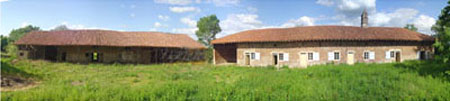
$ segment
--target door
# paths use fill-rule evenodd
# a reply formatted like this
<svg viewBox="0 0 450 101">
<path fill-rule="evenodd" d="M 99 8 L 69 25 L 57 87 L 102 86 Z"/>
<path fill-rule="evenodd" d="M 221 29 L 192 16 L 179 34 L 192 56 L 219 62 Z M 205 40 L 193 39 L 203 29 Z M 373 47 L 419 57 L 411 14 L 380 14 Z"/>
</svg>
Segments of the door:
<svg viewBox="0 0 450 101">
<path fill-rule="evenodd" d="M 250 54 L 246 54 L 245 57 L 245 65 L 250 65 Z"/>
<path fill-rule="evenodd" d="M 395 61 L 397 62 L 401 62 L 401 54 L 398 50 L 395 54 Z"/>
<path fill-rule="evenodd" d="M 300 56 L 300 67 L 307 67 L 308 65 L 308 55 L 305 53 L 301 53 Z"/>
<path fill-rule="evenodd" d="M 57 48 L 54 46 L 49 46 L 45 47 L 45 58 L 46 60 L 55 61 L 57 60 Z"/>
<path fill-rule="evenodd" d="M 352 65 L 354 64 L 354 53 L 355 52 L 352 51 L 348 52 L 347 57 L 347 64 Z"/>
<path fill-rule="evenodd" d="M 278 65 L 278 55 L 277 54 L 273 54 L 273 59 L 274 65 Z"/>
</svg>

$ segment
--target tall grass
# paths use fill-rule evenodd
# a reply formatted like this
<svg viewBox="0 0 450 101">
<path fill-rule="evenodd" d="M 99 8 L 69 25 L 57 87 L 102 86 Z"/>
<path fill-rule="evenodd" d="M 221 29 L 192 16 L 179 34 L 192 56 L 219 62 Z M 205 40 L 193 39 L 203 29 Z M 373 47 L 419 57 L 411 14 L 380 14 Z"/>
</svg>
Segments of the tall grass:
<svg viewBox="0 0 450 101">
<path fill-rule="evenodd" d="M 191 64 L 187 63 L 177 64 L 141 65 L 128 65 L 116 64 L 112 65 L 96 64 L 82 65 L 67 63 L 53 63 L 41 61 L 19 61 L 13 65 L 14 67 L 42 78 L 40 85 L 34 88 L 21 91 L 9 92 L 2 92 L 1 96 L 1 100 L 97 100 L 101 101 L 110 100 L 405 100 L 450 100 L 450 82 L 443 76 L 423 75 L 420 71 L 407 68 L 398 64 L 357 64 L 352 66 L 344 65 L 331 65 L 313 66 L 306 69 L 283 69 L 279 70 L 268 67 L 260 67 L 216 66 L 201 64 Z"/>
</svg>

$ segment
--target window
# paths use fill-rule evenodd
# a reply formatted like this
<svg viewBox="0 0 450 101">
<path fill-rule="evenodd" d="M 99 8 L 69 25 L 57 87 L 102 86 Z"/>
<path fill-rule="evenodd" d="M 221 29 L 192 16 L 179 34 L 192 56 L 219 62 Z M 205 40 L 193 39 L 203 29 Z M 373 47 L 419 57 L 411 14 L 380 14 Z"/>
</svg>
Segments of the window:
<svg viewBox="0 0 450 101">
<path fill-rule="evenodd" d="M 24 54 L 25 53 L 21 52 L 20 51 L 19 56 L 23 56 Z"/>
<path fill-rule="evenodd" d="M 334 52 L 334 60 L 339 60 L 340 58 L 340 53 L 338 52 Z"/>
<path fill-rule="evenodd" d="M 255 59 L 255 53 L 251 53 L 251 58 L 252 60 Z"/>
<path fill-rule="evenodd" d="M 363 57 L 365 60 L 369 59 L 369 52 L 364 52 Z"/>
<path fill-rule="evenodd" d="M 313 60 L 313 53 L 308 53 L 308 60 Z"/>
<path fill-rule="evenodd" d="M 395 57 L 395 51 L 390 51 L 390 57 L 393 58 Z"/>
<path fill-rule="evenodd" d="M 279 53 L 279 60 L 284 60 L 284 54 L 283 53 Z"/>
</svg>

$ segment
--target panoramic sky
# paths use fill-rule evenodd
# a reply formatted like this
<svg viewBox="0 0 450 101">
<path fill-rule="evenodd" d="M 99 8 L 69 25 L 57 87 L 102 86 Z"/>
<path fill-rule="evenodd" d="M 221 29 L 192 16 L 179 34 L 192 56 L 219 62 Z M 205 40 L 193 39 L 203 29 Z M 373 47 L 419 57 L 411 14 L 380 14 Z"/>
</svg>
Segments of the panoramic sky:
<svg viewBox="0 0 450 101">
<path fill-rule="evenodd" d="M 222 31 L 217 37 L 221 37 L 244 30 L 264 28 L 280 28 L 299 26 L 340 25 L 353 26 L 359 26 L 360 22 L 360 15 L 364 8 L 369 12 L 369 26 L 403 27 L 407 24 L 415 24 L 418 28 L 420 32 L 427 34 L 433 34 L 430 28 L 435 22 L 440 13 L 442 8 L 446 6 L 447 0 L 0 0 L 0 35 L 8 35 L 10 31 L 27 25 L 32 25 L 37 26 L 44 30 L 52 29 L 59 25 L 65 25 L 72 29 L 100 29 L 124 31 L 155 31 L 188 34 L 195 39 L 196 23 L 199 18 L 207 15 L 216 14 L 220 20 L 220 24 Z"/>
</svg>

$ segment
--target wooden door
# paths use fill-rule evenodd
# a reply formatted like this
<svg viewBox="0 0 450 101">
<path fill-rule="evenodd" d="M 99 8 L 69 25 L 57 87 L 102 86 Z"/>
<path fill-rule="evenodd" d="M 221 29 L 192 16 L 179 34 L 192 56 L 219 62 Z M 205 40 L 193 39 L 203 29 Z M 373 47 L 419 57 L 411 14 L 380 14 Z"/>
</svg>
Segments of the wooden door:
<svg viewBox="0 0 450 101">
<path fill-rule="evenodd" d="M 397 62 L 401 62 L 401 53 L 400 52 L 396 52 L 395 55 L 395 61 Z"/>
<path fill-rule="evenodd" d="M 352 51 L 348 52 L 347 57 L 347 64 L 352 65 L 354 64 L 354 53 L 355 52 Z"/>
<path fill-rule="evenodd" d="M 308 55 L 305 53 L 301 53 L 300 56 L 300 67 L 307 67 L 308 65 Z"/>
<path fill-rule="evenodd" d="M 250 65 L 250 56 L 251 55 L 247 54 L 245 56 L 245 65 Z"/>
</svg>

